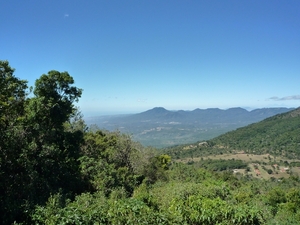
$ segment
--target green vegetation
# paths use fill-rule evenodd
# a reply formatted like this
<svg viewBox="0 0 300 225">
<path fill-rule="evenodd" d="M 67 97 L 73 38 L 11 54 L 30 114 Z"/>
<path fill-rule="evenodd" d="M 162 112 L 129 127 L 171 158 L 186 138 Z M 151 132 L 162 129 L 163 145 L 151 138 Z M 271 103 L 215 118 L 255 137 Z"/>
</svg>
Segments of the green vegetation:
<svg viewBox="0 0 300 225">
<path fill-rule="evenodd" d="M 246 163 L 241 160 L 237 160 L 231 159 L 233 160 L 205 160 L 198 163 L 201 167 L 214 171 L 221 171 L 237 169 L 244 169 L 247 167 L 247 163 Z"/>
<path fill-rule="evenodd" d="M 259 154 L 268 153 L 277 156 L 284 156 L 292 159 L 295 158 L 300 158 L 300 107 L 290 112 L 281 114 L 268 118 L 261 122 L 250 125 L 225 134 L 211 140 L 209 144 L 214 147 L 222 146 L 228 149 L 237 150 L 242 150 L 248 153 L 252 153 Z"/>
<path fill-rule="evenodd" d="M 292 175 L 288 178 L 265 180 L 254 179 L 248 173 L 253 170 L 242 160 L 230 159 L 190 161 L 190 165 L 173 161 L 169 154 L 162 154 L 150 147 L 145 147 L 132 140 L 130 136 L 117 132 L 110 132 L 86 127 L 79 110 L 73 104 L 81 98 L 82 90 L 74 86 L 74 79 L 66 72 L 51 71 L 37 79 L 32 95 L 28 93 L 26 81 L 20 80 L 13 75 L 14 71 L 7 61 L 0 61 L 0 198 L 0 220 L 2 224 L 116 224 L 258 224 L 299 224 L 300 216 L 300 178 Z M 213 141 L 196 145 L 201 148 L 214 148 Z M 247 172 L 243 175 L 234 175 L 232 169 L 243 169 Z M 265 165 L 266 170 L 270 169 Z"/>
</svg>

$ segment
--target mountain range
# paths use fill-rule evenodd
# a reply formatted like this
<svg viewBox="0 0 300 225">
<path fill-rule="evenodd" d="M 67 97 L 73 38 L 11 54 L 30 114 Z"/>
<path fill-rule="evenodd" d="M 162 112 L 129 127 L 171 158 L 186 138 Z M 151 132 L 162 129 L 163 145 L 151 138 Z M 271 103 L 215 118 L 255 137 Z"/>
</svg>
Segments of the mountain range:
<svg viewBox="0 0 300 225">
<path fill-rule="evenodd" d="M 140 113 L 127 115 L 101 116 L 84 118 L 88 125 L 96 124 L 98 128 L 112 131 L 115 130 L 119 130 L 132 135 L 133 139 L 140 142 L 145 146 L 164 147 L 180 144 L 191 143 L 198 141 L 211 139 L 227 132 L 250 124 L 255 123 L 272 116 L 292 110 L 294 108 L 263 108 L 250 111 L 238 107 L 225 110 L 217 108 L 197 109 L 190 111 L 186 111 L 182 110 L 174 111 L 167 110 L 162 107 L 157 107 Z"/>
</svg>

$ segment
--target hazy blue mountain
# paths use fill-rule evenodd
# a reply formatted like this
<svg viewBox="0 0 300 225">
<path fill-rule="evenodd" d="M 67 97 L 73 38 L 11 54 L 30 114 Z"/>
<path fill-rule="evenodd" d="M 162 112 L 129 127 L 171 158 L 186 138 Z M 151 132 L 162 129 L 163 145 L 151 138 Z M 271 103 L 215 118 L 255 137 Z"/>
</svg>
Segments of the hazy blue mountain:
<svg viewBox="0 0 300 225">
<path fill-rule="evenodd" d="M 292 108 L 265 108 L 248 111 L 245 109 L 237 107 L 224 110 L 216 108 L 201 109 L 197 109 L 190 111 L 186 111 L 182 110 L 174 111 L 167 110 L 162 107 L 157 107 L 137 114 L 125 115 L 109 116 L 89 117 L 84 119 L 88 125 L 95 124 L 101 129 L 112 130 L 119 130 L 131 134 L 133 138 L 145 145 L 149 145 L 157 147 L 164 147 L 178 144 L 191 143 L 197 141 L 210 139 L 227 132 L 246 125 L 257 122 L 269 117 L 292 110 Z"/>
</svg>

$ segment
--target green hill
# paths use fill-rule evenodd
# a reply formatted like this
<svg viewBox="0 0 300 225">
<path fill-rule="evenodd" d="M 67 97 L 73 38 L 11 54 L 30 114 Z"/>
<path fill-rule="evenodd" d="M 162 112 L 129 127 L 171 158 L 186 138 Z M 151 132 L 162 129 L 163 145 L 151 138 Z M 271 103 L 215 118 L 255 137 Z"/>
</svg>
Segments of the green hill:
<svg viewBox="0 0 300 225">
<path fill-rule="evenodd" d="M 274 155 L 281 155 L 290 158 L 300 158 L 300 108 L 298 108 L 290 112 L 277 115 L 266 119 L 258 123 L 255 123 L 245 127 L 227 133 L 211 140 L 210 145 L 214 147 L 225 147 L 232 150 L 242 150 L 246 152 L 251 153 L 259 154 L 268 153 Z"/>
<path fill-rule="evenodd" d="M 260 122 L 251 124 L 219 136 L 206 142 L 200 142 L 190 145 L 181 145 L 167 149 L 167 152 L 176 158 L 182 158 L 188 156 L 198 157 L 209 154 L 213 154 L 244 151 L 245 153 L 258 154 L 263 154 L 267 153 L 276 156 L 283 156 L 291 159 L 300 158 L 300 108 L 298 108 L 289 112 L 276 115 L 268 118 Z"/>
</svg>

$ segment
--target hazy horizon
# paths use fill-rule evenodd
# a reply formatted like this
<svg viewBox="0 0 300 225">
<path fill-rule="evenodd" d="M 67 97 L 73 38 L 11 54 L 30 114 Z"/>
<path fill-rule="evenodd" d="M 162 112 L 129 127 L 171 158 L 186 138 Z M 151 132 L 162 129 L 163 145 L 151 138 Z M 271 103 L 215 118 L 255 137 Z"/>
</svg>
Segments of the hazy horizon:
<svg viewBox="0 0 300 225">
<path fill-rule="evenodd" d="M 241 108 L 246 110 L 250 112 L 251 111 L 258 109 L 269 108 L 297 108 L 300 106 L 296 107 L 284 107 L 280 106 L 276 107 L 260 107 L 256 108 L 246 107 L 238 107 L 240 106 L 235 107 L 223 108 L 216 107 L 200 108 L 199 107 L 191 109 L 185 109 L 181 108 L 175 109 L 170 109 L 160 106 L 156 106 L 158 107 L 155 107 L 147 109 L 140 111 L 121 111 L 103 112 L 97 112 L 85 114 L 83 116 L 86 118 L 90 117 L 105 116 L 111 116 L 126 115 L 142 113 L 143 112 L 154 109 L 155 108 L 163 108 L 169 111 L 174 111 L 174 112 L 182 110 L 185 111 L 192 111 L 196 109 L 206 110 L 207 109 L 215 109 L 215 108 L 223 110 L 227 110 L 233 108 Z"/>
</svg>

